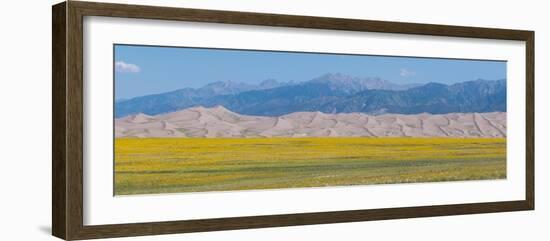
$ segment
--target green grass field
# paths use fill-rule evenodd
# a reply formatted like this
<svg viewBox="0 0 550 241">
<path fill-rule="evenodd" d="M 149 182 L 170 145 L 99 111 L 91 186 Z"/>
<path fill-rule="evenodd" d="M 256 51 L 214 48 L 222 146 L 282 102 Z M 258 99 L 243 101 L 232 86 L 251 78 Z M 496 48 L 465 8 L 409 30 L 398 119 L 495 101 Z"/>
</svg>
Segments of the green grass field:
<svg viewBox="0 0 550 241">
<path fill-rule="evenodd" d="M 502 138 L 212 138 L 160 138 L 140 139 L 124 138 L 115 140 L 115 195 L 240 190 L 377 184 L 470 180 L 501 179 L 506 177 L 506 140 Z"/>
</svg>

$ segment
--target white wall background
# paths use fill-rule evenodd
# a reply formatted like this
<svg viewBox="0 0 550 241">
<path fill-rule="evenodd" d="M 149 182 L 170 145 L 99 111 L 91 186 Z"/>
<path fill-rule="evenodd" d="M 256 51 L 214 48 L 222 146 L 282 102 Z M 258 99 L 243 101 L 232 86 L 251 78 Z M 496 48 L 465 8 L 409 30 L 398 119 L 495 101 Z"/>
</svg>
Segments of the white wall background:
<svg viewBox="0 0 550 241">
<path fill-rule="evenodd" d="M 197 8 L 246 11 L 384 20 L 536 30 L 536 36 L 536 193 L 536 211 L 413 219 L 247 230 L 131 238 L 118 240 L 184 240 L 193 241 L 240 240 L 390 240 L 548 240 L 550 235 L 547 229 L 550 218 L 550 162 L 550 151 L 546 147 L 545 135 L 550 134 L 549 125 L 550 109 L 544 106 L 550 99 L 548 94 L 550 74 L 544 67 L 550 65 L 550 29 L 547 23 L 550 19 L 545 1 L 526 0 L 522 1 L 488 1 L 470 0 L 452 1 L 422 0 L 410 1 L 404 0 L 364 1 L 340 0 L 336 1 L 296 0 L 261 1 L 243 0 L 226 1 L 220 0 L 184 1 L 165 0 L 161 1 L 134 0 L 123 2 L 142 3 Z M 3 3 L 0 13 L 0 123 L 0 186 L 1 190 L 0 209 L 0 240 L 57 240 L 50 236 L 51 202 L 51 41 L 51 13 L 50 6 L 58 1 L 35 0 L 31 1 L 10 1 Z"/>
</svg>

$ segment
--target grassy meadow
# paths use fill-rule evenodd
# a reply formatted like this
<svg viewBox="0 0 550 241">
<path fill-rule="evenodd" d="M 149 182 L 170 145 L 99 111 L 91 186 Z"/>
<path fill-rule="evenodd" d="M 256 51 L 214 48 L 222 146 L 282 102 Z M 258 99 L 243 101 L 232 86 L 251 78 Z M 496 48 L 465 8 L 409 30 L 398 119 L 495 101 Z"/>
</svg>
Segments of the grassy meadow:
<svg viewBox="0 0 550 241">
<path fill-rule="evenodd" d="M 502 138 L 151 138 L 147 139 L 129 138 L 116 138 L 115 143 L 115 195 L 217 191 L 355 185 L 495 179 L 506 178 L 506 139 Z"/>
</svg>

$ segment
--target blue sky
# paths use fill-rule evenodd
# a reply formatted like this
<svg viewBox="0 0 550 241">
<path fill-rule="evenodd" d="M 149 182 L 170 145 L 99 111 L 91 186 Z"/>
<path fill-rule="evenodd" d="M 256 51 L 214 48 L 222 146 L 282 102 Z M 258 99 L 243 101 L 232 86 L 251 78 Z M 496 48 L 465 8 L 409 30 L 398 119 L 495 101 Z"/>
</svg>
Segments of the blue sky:
<svg viewBox="0 0 550 241">
<path fill-rule="evenodd" d="M 279 81 L 306 81 L 328 73 L 340 73 L 357 77 L 377 77 L 401 84 L 435 82 L 449 84 L 478 79 L 485 79 L 489 80 L 502 79 L 506 77 L 506 62 L 500 61 L 488 61 L 377 56 L 283 52 L 215 49 L 121 45 L 115 45 L 115 99 L 124 99 L 145 95 L 165 92 L 188 87 L 197 88 L 216 81 L 232 81 L 250 83 L 258 83 L 267 79 L 275 79 Z"/>
</svg>

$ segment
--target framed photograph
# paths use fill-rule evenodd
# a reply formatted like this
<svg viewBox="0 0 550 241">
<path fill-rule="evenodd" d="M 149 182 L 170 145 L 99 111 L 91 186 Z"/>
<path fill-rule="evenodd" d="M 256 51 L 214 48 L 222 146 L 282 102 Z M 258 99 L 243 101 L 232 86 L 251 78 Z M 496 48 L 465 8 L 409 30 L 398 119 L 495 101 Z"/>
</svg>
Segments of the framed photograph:
<svg viewBox="0 0 550 241">
<path fill-rule="evenodd" d="M 530 31 L 317 17 L 68 1 L 53 6 L 53 219 L 53 235 L 69 240 L 362 221 L 529 210 L 534 210 L 534 32 Z"/>
</svg>

